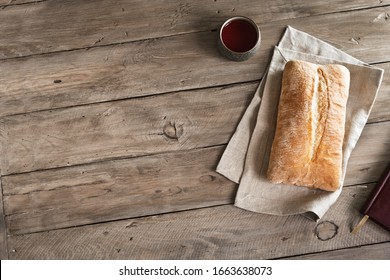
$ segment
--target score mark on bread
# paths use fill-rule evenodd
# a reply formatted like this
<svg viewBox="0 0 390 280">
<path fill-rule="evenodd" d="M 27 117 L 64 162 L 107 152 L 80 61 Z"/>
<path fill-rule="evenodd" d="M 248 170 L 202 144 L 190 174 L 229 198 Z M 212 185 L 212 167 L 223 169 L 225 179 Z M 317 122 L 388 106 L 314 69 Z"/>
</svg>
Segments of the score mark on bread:
<svg viewBox="0 0 390 280">
<path fill-rule="evenodd" d="M 279 102 L 276 130 L 274 140 L 272 145 L 267 175 L 268 179 L 274 183 L 283 183 L 321 189 L 328 191 L 335 191 L 340 187 L 342 172 L 342 149 L 345 127 L 346 106 L 349 90 L 350 76 L 349 71 L 346 67 L 337 64 L 319 65 L 303 61 L 288 61 L 283 72 L 281 96 Z"/>
</svg>

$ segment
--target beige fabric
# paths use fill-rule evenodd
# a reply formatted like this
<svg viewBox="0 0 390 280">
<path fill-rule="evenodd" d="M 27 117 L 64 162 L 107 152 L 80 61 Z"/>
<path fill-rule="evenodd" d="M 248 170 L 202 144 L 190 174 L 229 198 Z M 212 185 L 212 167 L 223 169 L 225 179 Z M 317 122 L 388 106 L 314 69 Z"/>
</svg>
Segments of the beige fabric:
<svg viewBox="0 0 390 280">
<path fill-rule="evenodd" d="M 351 76 L 350 92 L 347 104 L 346 129 L 343 146 L 343 182 L 349 157 L 357 142 L 365 125 L 379 88 L 383 75 L 383 70 L 369 66 L 363 62 L 308 34 L 288 26 L 284 35 L 279 44 L 274 50 L 272 61 L 243 117 L 229 143 L 217 167 L 216 171 L 240 185 L 235 200 L 235 206 L 254 212 L 278 215 L 304 214 L 316 220 L 322 217 L 340 195 L 342 188 L 335 192 L 327 192 L 319 190 L 280 184 L 273 184 L 267 181 L 265 175 L 267 170 L 270 151 L 275 131 L 278 100 L 280 95 L 282 74 L 285 63 L 290 60 L 302 60 L 319 64 L 340 63 L 349 69 Z"/>
</svg>

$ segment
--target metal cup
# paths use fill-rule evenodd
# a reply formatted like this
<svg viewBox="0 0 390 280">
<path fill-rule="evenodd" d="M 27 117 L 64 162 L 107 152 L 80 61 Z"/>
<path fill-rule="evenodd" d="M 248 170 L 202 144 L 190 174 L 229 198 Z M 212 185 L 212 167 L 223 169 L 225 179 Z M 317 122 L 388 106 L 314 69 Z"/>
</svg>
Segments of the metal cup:
<svg viewBox="0 0 390 280">
<path fill-rule="evenodd" d="M 259 29 L 255 22 L 250 19 L 246 17 L 241 16 L 237 16 L 229 19 L 224 22 L 221 27 L 219 31 L 218 42 L 218 47 L 221 54 L 230 59 L 236 61 L 243 61 L 248 59 L 253 56 L 260 47 L 261 39 L 261 34 Z M 226 39 L 225 33 L 229 31 L 232 26 L 228 26 L 231 24 L 235 24 L 235 34 L 229 34 L 230 41 L 233 41 L 233 43 L 244 44 L 246 48 L 240 48 L 230 43 Z M 240 25 L 245 29 L 247 30 L 240 30 Z"/>
</svg>

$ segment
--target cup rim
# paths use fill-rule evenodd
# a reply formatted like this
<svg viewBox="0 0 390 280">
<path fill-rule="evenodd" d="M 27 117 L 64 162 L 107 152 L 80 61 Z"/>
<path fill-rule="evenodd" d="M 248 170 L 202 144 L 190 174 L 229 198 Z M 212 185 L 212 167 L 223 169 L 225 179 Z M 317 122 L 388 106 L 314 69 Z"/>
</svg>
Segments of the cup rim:
<svg viewBox="0 0 390 280">
<path fill-rule="evenodd" d="M 261 39 L 260 36 L 260 31 L 258 27 L 255 22 L 251 19 L 247 17 L 243 16 L 236 16 L 226 20 L 222 25 L 219 32 L 219 39 L 222 44 L 224 48 L 233 53 L 238 54 L 245 54 L 250 52 L 254 50 L 258 44 Z M 231 22 L 236 20 L 242 20 L 247 22 L 251 24 L 254 28 L 256 31 L 257 38 L 256 42 L 252 48 L 244 52 L 239 52 L 231 50 L 230 48 L 226 46 L 222 38 L 222 32 L 225 26 L 229 24 Z"/>
</svg>

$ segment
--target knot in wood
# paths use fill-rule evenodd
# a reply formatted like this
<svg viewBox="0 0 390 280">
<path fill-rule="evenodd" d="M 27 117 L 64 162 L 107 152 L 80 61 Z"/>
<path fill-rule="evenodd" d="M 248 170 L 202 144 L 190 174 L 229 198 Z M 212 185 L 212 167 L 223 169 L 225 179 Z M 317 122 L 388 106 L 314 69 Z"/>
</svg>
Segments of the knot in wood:
<svg viewBox="0 0 390 280">
<path fill-rule="evenodd" d="M 204 175 L 199 178 L 200 182 L 204 183 L 208 183 L 213 181 L 217 178 L 215 176 L 211 175 Z"/>
<path fill-rule="evenodd" d="M 315 231 L 315 233 L 318 239 L 322 241 L 326 241 L 331 239 L 335 237 L 337 235 L 339 227 L 334 223 L 330 221 L 323 221 L 325 222 L 321 222 L 316 226 Z"/>
<path fill-rule="evenodd" d="M 171 121 L 165 125 L 163 129 L 163 131 L 164 135 L 170 139 L 178 140 L 183 134 L 184 128 L 183 130 L 183 125 L 176 124 L 176 122 L 173 122 Z"/>
</svg>

